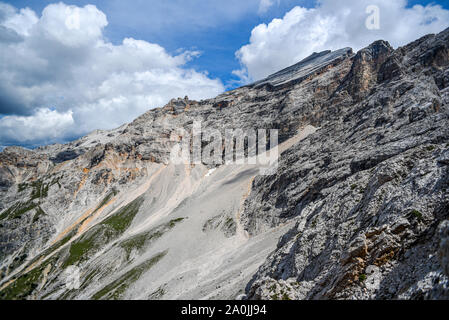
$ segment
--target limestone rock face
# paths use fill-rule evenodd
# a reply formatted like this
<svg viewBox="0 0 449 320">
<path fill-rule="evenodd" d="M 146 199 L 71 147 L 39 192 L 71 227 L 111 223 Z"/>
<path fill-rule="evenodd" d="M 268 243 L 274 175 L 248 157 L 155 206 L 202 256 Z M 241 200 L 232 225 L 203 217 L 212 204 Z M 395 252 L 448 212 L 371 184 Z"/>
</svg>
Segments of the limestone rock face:
<svg viewBox="0 0 449 320">
<path fill-rule="evenodd" d="M 162 108 L 150 110 L 132 122 L 114 130 L 98 130 L 76 141 L 63 145 L 50 145 L 31 150 L 15 147 L 6 148 L 0 155 L 0 299 L 179 299 L 183 298 L 312 299 L 448 299 L 449 135 L 449 29 L 437 35 L 429 35 L 395 50 L 385 41 L 378 41 L 356 53 L 348 48 L 317 53 L 265 79 L 204 101 L 191 101 L 188 97 L 174 99 Z M 207 164 L 175 165 L 169 161 L 172 148 L 196 122 L 201 122 L 202 129 L 216 129 L 224 135 L 225 129 L 279 129 L 280 150 L 279 166 L 271 175 L 260 175 L 259 167 L 248 164 L 212 166 Z"/>
<path fill-rule="evenodd" d="M 281 159 L 280 169 L 276 175 L 256 178 L 242 218 L 249 232 L 256 234 L 260 231 L 295 219 L 297 225 L 279 241 L 278 247 L 262 266 L 248 287 L 249 298 L 269 298 L 269 294 L 260 297 L 261 286 L 266 288 L 267 278 L 278 281 L 296 280 L 300 299 L 374 299 L 417 298 L 425 296 L 435 280 L 447 283 L 447 275 L 443 274 L 445 241 L 439 251 L 443 261 L 438 259 L 440 240 L 437 227 L 449 215 L 448 168 L 445 159 L 448 148 L 448 85 L 439 85 L 448 69 L 448 31 L 439 35 L 426 37 L 394 52 L 385 42 L 377 42 L 356 54 L 352 68 L 345 81 L 331 100 L 334 115 L 341 119 L 322 122 L 318 131 L 301 144 L 294 145 Z"/>
</svg>

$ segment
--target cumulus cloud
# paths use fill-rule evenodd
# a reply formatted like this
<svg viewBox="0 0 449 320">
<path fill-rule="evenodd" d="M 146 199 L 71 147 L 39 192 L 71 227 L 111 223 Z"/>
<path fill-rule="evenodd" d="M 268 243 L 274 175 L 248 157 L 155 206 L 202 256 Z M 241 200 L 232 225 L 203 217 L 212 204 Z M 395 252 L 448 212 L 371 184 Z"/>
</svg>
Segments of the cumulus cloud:
<svg viewBox="0 0 449 320">
<path fill-rule="evenodd" d="M 130 121 L 151 108 L 164 105 L 170 98 L 187 96 L 194 99 L 212 97 L 225 90 L 219 79 L 210 79 L 206 73 L 186 68 L 185 64 L 197 56 L 199 52 L 185 51 L 173 56 L 159 45 L 127 37 L 118 45 L 113 44 L 104 37 L 103 32 L 108 23 L 106 15 L 91 4 L 83 7 L 71 6 L 61 3 L 48 5 L 39 17 L 29 8 L 18 10 L 10 5 L 0 3 L 0 118 L 0 145 L 19 144 L 35 145 L 51 142 L 60 142 L 86 133 L 95 129 L 113 128 Z"/>
<path fill-rule="evenodd" d="M 315 8 L 308 9 L 297 5 L 281 19 L 274 19 L 268 24 L 261 24 L 255 27 L 252 31 L 249 43 L 238 50 L 236 54 L 243 68 L 233 73 L 251 80 L 258 80 L 301 60 L 314 52 L 339 49 L 345 47 L 351 47 L 355 50 L 360 49 L 379 39 L 387 40 L 396 47 L 406 44 L 425 34 L 440 32 L 449 26 L 449 11 L 444 9 L 440 5 L 432 4 L 426 6 L 416 5 L 408 8 L 406 0 L 361 0 L 357 1 L 349 0 L 320 0 Z M 371 11 L 367 12 L 367 8 L 372 5 L 379 7 L 379 28 L 372 28 Z M 367 18 L 371 22 L 370 29 L 366 27 Z"/>
</svg>

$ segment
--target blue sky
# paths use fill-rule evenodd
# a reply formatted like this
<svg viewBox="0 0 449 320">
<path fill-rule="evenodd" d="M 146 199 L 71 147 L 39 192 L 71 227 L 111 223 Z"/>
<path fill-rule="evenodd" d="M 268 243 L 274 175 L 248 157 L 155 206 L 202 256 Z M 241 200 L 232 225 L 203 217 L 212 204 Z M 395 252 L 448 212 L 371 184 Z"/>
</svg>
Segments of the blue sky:
<svg viewBox="0 0 449 320">
<path fill-rule="evenodd" d="M 248 5 L 247 10 L 237 11 L 234 18 L 226 17 L 223 21 L 201 24 L 195 18 L 196 10 L 202 10 L 202 1 L 181 1 L 174 5 L 166 5 L 173 0 L 83 0 L 79 1 L 67 0 L 63 3 L 81 6 L 88 4 L 94 4 L 107 15 L 109 23 L 105 30 L 105 35 L 114 43 L 119 43 L 125 37 L 132 37 L 159 44 L 172 53 L 181 48 L 200 50 L 201 56 L 187 64 L 195 69 L 208 71 L 211 77 L 221 79 L 226 85 L 227 90 L 239 86 L 231 80 L 236 80 L 236 76 L 232 75 L 232 71 L 239 68 L 239 62 L 235 56 L 235 52 L 241 47 L 247 43 L 253 28 L 262 23 L 268 23 L 275 18 L 282 18 L 286 12 L 298 5 L 308 8 L 316 6 L 316 0 L 284 0 L 274 4 L 267 13 L 259 13 L 256 9 L 258 4 Z M 6 1 L 18 8 L 29 7 L 39 13 L 48 5 L 55 2 L 51 0 L 41 1 L 31 0 Z M 449 10 L 449 1 L 412 0 L 408 2 L 408 7 L 418 4 L 424 5 L 436 3 Z M 168 20 L 166 24 L 158 25 L 153 24 L 151 18 L 156 16 Z M 186 11 L 185 20 L 177 19 L 166 19 L 170 14 L 176 17 Z M 209 1 L 213 7 L 217 5 L 214 1 Z"/>
<path fill-rule="evenodd" d="M 247 43 L 252 30 L 257 24 L 270 22 L 274 18 L 280 18 L 297 4 L 309 8 L 314 6 L 315 1 L 309 0 L 284 0 L 274 4 L 267 13 L 258 13 L 258 1 L 253 1 L 254 5 L 249 5 L 241 10 L 236 10 L 234 16 L 230 17 L 233 13 L 229 12 L 223 20 L 209 21 L 202 24 L 195 16 L 198 10 L 202 10 L 202 1 L 180 1 L 175 5 L 167 5 L 173 0 L 141 0 L 91 0 L 73 1 L 67 0 L 63 3 L 81 6 L 88 4 L 94 4 L 107 15 L 109 23 L 105 30 L 105 36 L 114 43 L 120 43 L 124 37 L 131 37 L 159 44 L 174 54 L 179 48 L 201 50 L 201 56 L 187 64 L 195 69 L 208 71 L 212 78 L 220 78 L 227 86 L 227 90 L 239 86 L 232 82 L 237 77 L 232 75 L 232 71 L 239 68 L 239 62 L 235 57 L 235 52 L 242 46 Z M 7 2 L 18 8 L 29 7 L 39 13 L 48 5 L 56 1 L 42 1 L 16 0 Z M 156 24 L 152 23 L 152 18 L 158 16 L 169 22 Z M 218 4 L 213 1 L 209 1 L 214 7 Z M 185 20 L 177 18 L 183 15 Z M 174 19 L 168 19 L 171 14 Z M 185 17 L 182 12 L 186 12 Z M 209 11 L 215 11 L 208 8 Z"/>
<path fill-rule="evenodd" d="M 112 129 L 132 120 L 149 109 L 162 106 L 172 98 L 188 96 L 196 100 L 213 97 L 225 91 L 264 77 L 299 61 L 314 52 L 351 47 L 358 50 L 378 39 L 388 40 L 394 47 L 404 45 L 426 34 L 439 32 L 449 26 L 449 1 L 408 0 L 225 0 L 88 0 L 74 1 L 0 0 L 0 146 L 19 145 L 30 147 L 72 140 L 96 129 Z M 370 14 L 365 10 L 371 5 L 378 6 L 380 23 L 374 30 L 365 26 Z M 75 29 L 72 24 L 75 15 L 79 21 Z"/>
</svg>

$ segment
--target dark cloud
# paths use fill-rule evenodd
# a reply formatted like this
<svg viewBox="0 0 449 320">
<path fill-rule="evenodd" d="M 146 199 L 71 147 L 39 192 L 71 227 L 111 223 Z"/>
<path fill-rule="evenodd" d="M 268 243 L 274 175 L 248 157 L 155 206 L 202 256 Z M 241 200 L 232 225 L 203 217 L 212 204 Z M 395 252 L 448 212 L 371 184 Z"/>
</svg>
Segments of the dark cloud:
<svg viewBox="0 0 449 320">
<path fill-rule="evenodd" d="M 8 28 L 5 27 L 0 25 L 0 42 L 5 43 L 16 43 L 22 41 L 23 41 L 23 37 L 22 37 L 16 32 L 12 29 Z"/>
<path fill-rule="evenodd" d="M 0 84 L 0 115 L 27 115 L 31 114 L 31 110 L 25 106 L 24 102 L 20 100 L 20 98 L 11 93 L 11 91 L 3 87 L 4 84 Z"/>
</svg>

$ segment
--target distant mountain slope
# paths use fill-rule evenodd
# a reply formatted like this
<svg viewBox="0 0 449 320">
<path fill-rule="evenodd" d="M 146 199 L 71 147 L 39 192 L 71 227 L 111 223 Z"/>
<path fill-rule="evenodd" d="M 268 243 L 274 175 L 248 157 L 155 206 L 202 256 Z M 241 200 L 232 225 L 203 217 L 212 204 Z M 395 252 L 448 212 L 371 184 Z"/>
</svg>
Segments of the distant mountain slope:
<svg viewBox="0 0 449 320">
<path fill-rule="evenodd" d="M 179 299 L 183 298 L 314 299 L 437 299 L 448 298 L 449 182 L 449 33 L 448 29 L 437 35 L 429 35 L 395 51 L 386 41 L 378 41 L 356 53 L 349 49 L 317 53 L 263 80 L 204 101 L 192 101 L 187 98 L 173 100 L 162 108 L 150 110 L 131 123 L 114 130 L 98 131 L 69 144 L 47 146 L 32 150 L 15 147 L 6 148 L 0 155 L 0 299 Z M 204 129 L 279 129 L 280 153 L 279 168 L 272 175 L 260 175 L 258 165 L 175 165 L 169 161 L 172 148 L 171 134 L 182 128 L 191 131 L 194 121 L 200 121 Z M 71 285 L 70 277 L 79 278 L 79 283 Z"/>
</svg>

